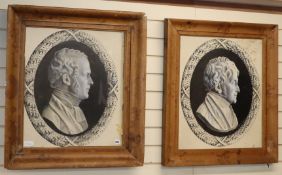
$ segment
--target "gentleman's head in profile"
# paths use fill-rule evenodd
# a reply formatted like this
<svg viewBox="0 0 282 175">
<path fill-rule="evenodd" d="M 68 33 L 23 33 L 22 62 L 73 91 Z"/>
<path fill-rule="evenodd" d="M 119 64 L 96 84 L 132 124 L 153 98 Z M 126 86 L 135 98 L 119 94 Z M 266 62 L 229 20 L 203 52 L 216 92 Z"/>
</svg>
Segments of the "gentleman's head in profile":
<svg viewBox="0 0 282 175">
<path fill-rule="evenodd" d="M 48 68 L 48 79 L 50 86 L 53 90 L 49 103 L 43 110 L 42 115 L 45 121 L 56 130 L 64 134 L 73 135 L 78 134 L 84 131 L 88 128 L 88 124 L 85 117 L 83 112 L 80 108 L 79 105 L 81 101 L 87 99 L 89 96 L 88 92 L 89 92 L 91 85 L 93 85 L 93 81 L 91 77 L 91 71 L 90 67 L 89 62 L 86 55 L 82 52 L 78 50 L 66 48 L 64 48 L 55 52 L 55 53 Z"/>
<path fill-rule="evenodd" d="M 207 92 L 205 99 L 202 103 L 197 110 L 197 116 L 200 121 L 210 130 L 215 132 L 224 133 L 234 130 L 238 125 L 238 121 L 236 116 L 231 105 L 237 102 L 237 96 L 240 91 L 238 84 L 238 80 L 239 72 L 236 66 L 232 61 L 225 57 L 217 57 L 210 60 L 207 65 L 204 71 L 204 75 L 203 79 L 205 88 L 206 88 Z"/>
</svg>

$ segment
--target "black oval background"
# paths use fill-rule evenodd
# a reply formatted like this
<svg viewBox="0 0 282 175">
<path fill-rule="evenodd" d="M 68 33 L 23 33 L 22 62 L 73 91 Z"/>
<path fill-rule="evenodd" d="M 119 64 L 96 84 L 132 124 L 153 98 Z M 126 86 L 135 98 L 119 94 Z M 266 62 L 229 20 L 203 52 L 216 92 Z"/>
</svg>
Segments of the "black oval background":
<svg viewBox="0 0 282 175">
<path fill-rule="evenodd" d="M 74 135 L 69 135 L 64 133 L 59 130 L 53 125 L 47 122 L 48 125 L 55 131 L 61 134 L 68 136 L 78 136 L 83 134 L 92 128 L 97 124 L 103 113 L 105 109 L 107 103 L 108 91 L 107 78 L 107 74 L 105 69 L 97 54 L 93 52 L 91 48 L 84 44 L 76 41 L 67 41 L 59 44 L 50 49 L 44 57 L 39 65 L 35 76 L 34 87 L 34 94 L 37 107 L 40 114 L 41 114 L 45 106 L 48 105 L 53 89 L 50 87 L 48 79 L 48 67 L 56 51 L 63 48 L 67 48 L 79 50 L 87 55 L 90 64 L 91 72 L 91 77 L 94 82 L 89 91 L 89 99 L 84 100 L 80 103 L 80 107 L 84 113 L 89 126 L 87 130 L 81 133 Z"/>
<path fill-rule="evenodd" d="M 236 104 L 232 104 L 233 108 L 238 120 L 238 127 L 234 130 L 225 133 L 212 131 L 207 127 L 196 117 L 197 121 L 204 130 L 213 135 L 218 136 L 225 136 L 230 135 L 237 131 L 241 126 L 244 122 L 249 113 L 251 107 L 252 99 L 252 88 L 251 79 L 248 71 L 246 66 L 239 56 L 235 53 L 229 50 L 224 49 L 215 49 L 209 52 L 205 55 L 201 59 L 196 66 L 191 79 L 190 89 L 191 105 L 194 116 L 196 116 L 196 110 L 204 100 L 207 93 L 204 86 L 203 82 L 203 78 L 204 70 L 209 60 L 216 57 L 223 56 L 228 58 L 235 63 L 236 66 L 239 71 L 238 83 L 240 90 L 238 94 Z"/>
</svg>

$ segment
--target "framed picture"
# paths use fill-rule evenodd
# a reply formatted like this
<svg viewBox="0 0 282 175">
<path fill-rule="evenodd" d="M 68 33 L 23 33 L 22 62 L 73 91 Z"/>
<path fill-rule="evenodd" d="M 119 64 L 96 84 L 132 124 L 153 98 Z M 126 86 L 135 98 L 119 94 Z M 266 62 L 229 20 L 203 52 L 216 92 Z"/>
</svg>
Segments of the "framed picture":
<svg viewBox="0 0 282 175">
<path fill-rule="evenodd" d="M 106 167 L 129 166 L 142 166 L 144 157 L 144 116 L 145 100 L 146 32 L 146 18 L 143 13 L 107 11 L 84 9 L 75 9 L 13 5 L 8 7 L 7 79 L 6 100 L 5 147 L 5 168 L 14 169 L 80 167 Z"/>
<path fill-rule="evenodd" d="M 278 104 L 277 100 L 278 88 L 278 74 L 277 70 L 278 54 L 278 30 L 276 25 L 237 23 L 171 19 L 165 19 L 166 50 L 165 69 L 163 125 L 163 165 L 170 166 L 204 165 L 227 164 L 268 163 L 278 162 L 278 127 L 277 118 Z"/>
</svg>

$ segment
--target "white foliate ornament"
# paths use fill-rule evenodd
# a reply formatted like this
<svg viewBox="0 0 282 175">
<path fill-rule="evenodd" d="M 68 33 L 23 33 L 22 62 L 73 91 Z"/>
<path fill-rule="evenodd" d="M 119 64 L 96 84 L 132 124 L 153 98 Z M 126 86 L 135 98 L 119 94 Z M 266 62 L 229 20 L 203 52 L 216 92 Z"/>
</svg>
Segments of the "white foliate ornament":
<svg viewBox="0 0 282 175">
<path fill-rule="evenodd" d="M 52 34 L 42 41 L 36 48 L 32 54 L 26 66 L 25 71 L 25 85 L 24 102 L 27 113 L 30 120 L 32 124 L 37 131 L 40 135 L 51 143 L 55 145 L 63 147 L 68 146 L 83 146 L 88 144 L 97 138 L 103 131 L 111 118 L 116 105 L 118 100 L 117 96 L 118 90 L 118 79 L 115 67 L 112 60 L 103 47 L 95 38 L 88 34 L 82 31 L 78 30 L 62 30 Z M 67 41 L 76 41 L 81 43 L 89 47 L 92 51 L 98 55 L 100 61 L 103 65 L 107 75 L 108 91 L 109 92 L 105 109 L 97 124 L 92 128 L 83 134 L 76 136 L 66 136 L 58 133 L 48 126 L 41 116 L 39 112 L 35 101 L 34 92 L 34 84 L 36 72 L 39 65 L 43 59 L 46 54 L 54 47 L 61 43 Z"/>
<path fill-rule="evenodd" d="M 250 128 L 251 124 L 257 113 L 260 106 L 260 102 L 261 100 L 259 96 L 260 92 L 260 81 L 256 70 L 251 61 L 250 57 L 247 52 L 243 49 L 235 42 L 227 39 L 213 39 L 204 43 L 198 48 L 193 53 L 188 60 L 183 72 L 181 83 L 181 92 L 180 96 L 182 111 L 187 122 L 189 126 L 193 132 L 199 139 L 208 144 L 213 146 L 220 147 L 224 146 L 229 145 L 235 142 Z M 192 76 L 195 69 L 200 60 L 209 52 L 216 49 L 224 49 L 230 51 L 234 53 L 239 57 L 246 67 L 250 76 L 252 88 L 252 99 L 251 108 L 247 117 L 244 122 L 238 130 L 232 134 L 225 136 L 216 136 L 209 133 L 202 128 L 199 124 L 195 117 L 191 107 L 190 88 Z"/>
</svg>

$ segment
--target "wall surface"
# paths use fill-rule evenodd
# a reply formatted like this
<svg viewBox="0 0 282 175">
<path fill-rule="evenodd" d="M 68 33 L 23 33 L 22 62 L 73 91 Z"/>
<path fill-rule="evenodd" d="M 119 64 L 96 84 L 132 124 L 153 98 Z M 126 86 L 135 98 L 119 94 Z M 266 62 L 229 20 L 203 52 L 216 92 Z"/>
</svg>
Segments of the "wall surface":
<svg viewBox="0 0 282 175">
<path fill-rule="evenodd" d="M 77 1 L 59 0 L 2 0 L 0 4 L 0 99 L 0 175 L 11 175 L 15 174 L 24 175 L 50 175 L 66 173 L 70 175 L 80 174 L 81 175 L 110 174 L 119 175 L 142 175 L 146 174 L 163 175 L 185 175 L 193 174 L 210 175 L 215 174 L 230 175 L 237 174 L 241 175 L 245 174 L 264 175 L 280 175 L 282 172 L 282 81 L 282 14 L 271 14 L 250 12 L 221 10 L 200 8 L 149 4 L 120 2 L 96 0 L 81 0 Z M 148 19 L 147 25 L 148 29 L 147 40 L 147 74 L 146 103 L 145 158 L 145 162 L 144 166 L 135 168 L 127 168 L 69 169 L 34 170 L 14 171 L 3 169 L 4 133 L 5 80 L 6 62 L 6 40 L 7 16 L 7 4 L 26 4 L 46 6 L 53 6 L 79 8 L 114 10 L 128 11 L 145 12 Z M 161 144 L 162 122 L 163 63 L 164 49 L 164 18 L 175 18 L 205 20 L 242 22 L 279 24 L 279 30 L 279 97 L 279 163 L 272 164 L 242 165 L 208 166 L 186 167 L 168 168 L 161 165 Z"/>
</svg>

